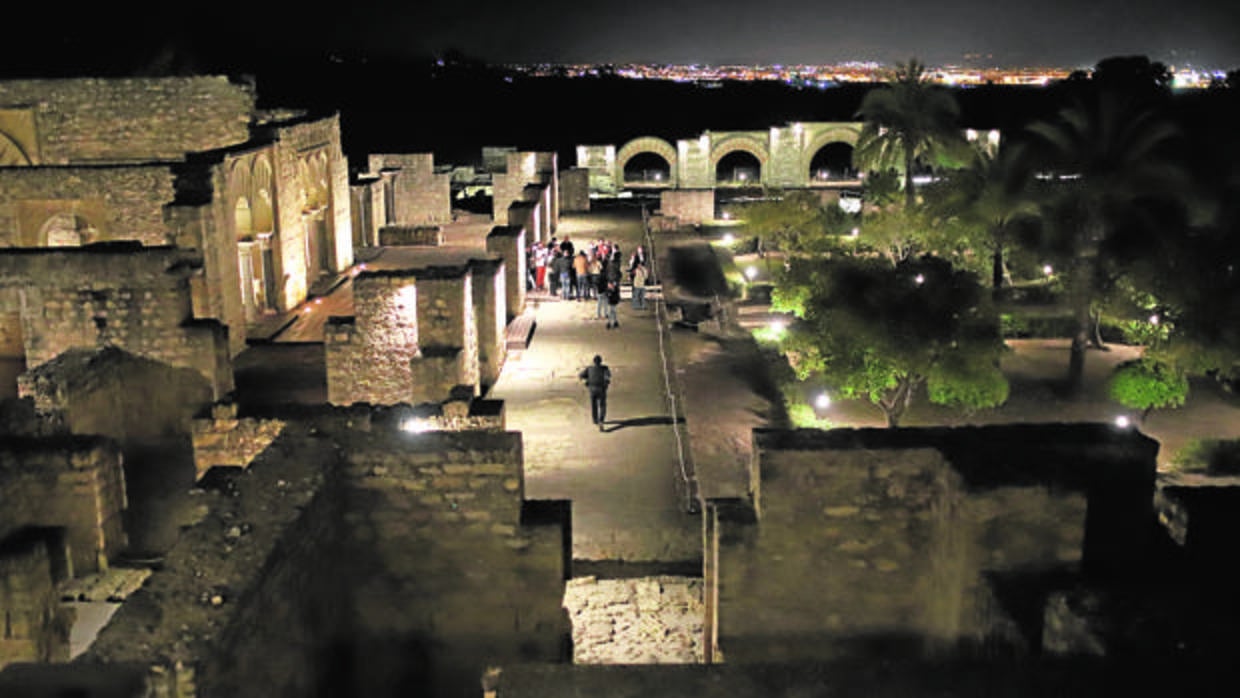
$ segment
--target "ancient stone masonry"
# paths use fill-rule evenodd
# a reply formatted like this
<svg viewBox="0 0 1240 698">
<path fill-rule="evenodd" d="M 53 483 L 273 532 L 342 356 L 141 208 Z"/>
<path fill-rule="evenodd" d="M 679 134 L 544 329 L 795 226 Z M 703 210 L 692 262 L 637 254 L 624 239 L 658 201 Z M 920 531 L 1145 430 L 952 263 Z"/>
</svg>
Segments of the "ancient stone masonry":
<svg viewBox="0 0 1240 698">
<path fill-rule="evenodd" d="M 537 235 L 539 240 L 548 240 L 558 226 L 558 167 L 555 153 L 515 152 L 507 154 L 505 171 L 493 174 L 493 219 L 496 223 L 506 221 L 510 225 L 521 225 L 525 221 L 514 221 L 509 208 L 515 203 L 522 202 L 533 203 L 538 210 L 535 227 L 528 228 L 532 235 Z M 527 190 L 533 184 L 535 189 Z"/>
<path fill-rule="evenodd" d="M 379 246 L 438 246 L 444 243 L 443 227 L 435 226 L 386 225 L 379 229 Z"/>
<path fill-rule="evenodd" d="M 698 224 L 715 219 L 715 193 L 713 189 L 701 190 L 670 190 L 662 192 L 660 200 L 660 212 L 662 216 L 676 220 L 674 225 L 685 224 Z"/>
<path fill-rule="evenodd" d="M 0 247 L 72 246 L 110 240 L 136 240 L 152 246 L 171 244 L 162 209 L 174 196 L 174 175 L 166 165 L 134 165 L 108 167 L 52 167 L 0 168 Z"/>
<path fill-rule="evenodd" d="M 0 616 L 4 624 L 0 630 L 0 669 L 13 662 L 63 662 L 68 660 L 70 619 L 67 610 L 60 606 L 55 584 L 58 580 L 49 547 L 53 543 L 38 529 L 22 529 L 5 537 L 0 535 Z"/>
<path fill-rule="evenodd" d="M 590 211 L 590 190 L 589 179 L 590 171 L 584 167 L 576 167 L 561 171 L 559 182 L 559 189 L 561 193 L 561 211 L 576 213 Z"/>
<path fill-rule="evenodd" d="M 33 368 L 70 349 L 111 346 L 176 367 L 190 368 L 202 374 L 218 398 L 233 388 L 226 329 L 214 321 L 197 321 L 192 316 L 192 283 L 201 263 L 194 254 L 181 250 L 113 244 L 83 248 L 13 250 L 0 254 L 0 316 L 19 323 L 27 365 Z"/>
<path fill-rule="evenodd" d="M 286 423 L 278 419 L 248 418 L 242 419 L 237 417 L 236 406 L 220 404 L 213 407 L 211 418 L 197 419 L 193 422 L 193 444 L 196 480 L 201 479 L 212 467 L 228 467 L 245 468 L 281 434 Z"/>
<path fill-rule="evenodd" d="M 486 248 L 488 252 L 503 258 L 505 279 L 504 284 L 507 322 L 524 312 L 525 308 L 527 269 L 528 269 L 526 256 L 528 239 L 526 228 L 519 226 L 495 226 L 486 238 Z"/>
<path fill-rule="evenodd" d="M 133 594 L 75 666 L 138 666 L 181 683 L 181 696 L 309 695 L 326 689 L 334 695 L 382 695 L 407 685 L 430 687 L 428 695 L 464 695 L 477 688 L 480 675 L 489 661 L 561 661 L 569 627 L 560 605 L 566 575 L 566 520 L 528 522 L 522 497 L 521 435 L 509 432 L 411 433 L 399 429 L 399 412 L 354 408 L 301 415 L 249 467 L 201 492 L 207 515 L 187 531 L 142 589 Z"/>
<path fill-rule="evenodd" d="M 325 342 L 329 402 L 338 405 L 358 403 L 387 404 L 410 403 L 414 391 L 412 363 L 419 356 L 418 289 L 414 272 L 384 272 L 364 271 L 353 279 L 355 317 L 347 318 L 332 318 L 326 329 Z"/>
<path fill-rule="evenodd" d="M 507 358 L 507 346 L 505 329 L 507 324 L 506 302 L 508 278 L 505 260 L 491 258 L 471 260 L 472 298 L 472 307 L 477 335 L 479 387 L 484 392 L 496 383 Z"/>
<path fill-rule="evenodd" d="M 730 661 L 784 661 L 843 649 L 859 638 L 887 633 L 912 638 L 924 649 L 949 648 L 961 642 L 1021 646 L 1023 639 L 994 584 L 1010 583 L 1013 576 L 1058 571 L 1111 573 L 1131 567 L 1146 548 L 1142 537 L 1151 516 L 1152 474 L 1156 445 L 1143 437 L 1109 431 L 1106 425 L 1070 427 L 915 430 L 755 431 L 755 457 L 750 496 L 758 518 L 756 528 L 736 523 L 723 525 L 719 609 L 720 648 Z"/>
<path fill-rule="evenodd" d="M 0 129 L 21 145 L 32 164 L 63 165 L 91 163 L 117 163 L 182 159 L 186 153 L 217 148 L 247 140 L 255 99 L 254 86 L 235 83 L 220 75 L 177 78 L 26 80 L 0 81 L 0 110 L 14 112 L 0 122 Z"/>
<path fill-rule="evenodd" d="M 414 362 L 414 381 L 413 404 L 441 401 L 459 389 L 476 395 L 480 382 L 478 356 L 478 336 L 474 304 L 472 271 L 469 265 L 447 267 L 429 267 L 418 270 L 418 339 L 423 355 L 420 361 Z"/>
<path fill-rule="evenodd" d="M 119 449 L 109 440 L 98 437 L 76 437 L 67 435 L 55 440 L 6 437 L 0 447 L 0 492 L 4 493 L 5 504 L 0 509 L 0 539 L 28 526 L 63 529 L 68 555 L 67 576 L 106 569 L 110 560 L 126 546 L 121 514 L 126 504 L 124 479 Z M 48 551 L 54 556 L 60 551 Z"/>
<path fill-rule="evenodd" d="M 436 174 L 432 153 L 418 153 L 414 154 L 386 154 L 369 156 L 368 165 L 369 173 L 383 175 L 383 190 L 391 199 L 390 208 L 395 217 L 385 222 L 389 224 L 410 225 L 439 225 L 451 222 L 451 174 Z"/>
</svg>

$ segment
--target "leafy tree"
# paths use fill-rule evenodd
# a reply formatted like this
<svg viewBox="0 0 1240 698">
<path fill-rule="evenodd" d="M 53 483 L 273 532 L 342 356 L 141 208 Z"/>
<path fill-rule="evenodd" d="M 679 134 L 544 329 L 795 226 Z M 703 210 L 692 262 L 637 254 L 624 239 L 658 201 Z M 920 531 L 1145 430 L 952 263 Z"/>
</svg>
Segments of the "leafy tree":
<svg viewBox="0 0 1240 698">
<path fill-rule="evenodd" d="M 816 193 L 805 190 L 796 190 L 788 192 L 771 192 L 764 200 L 746 205 L 740 209 L 746 232 L 759 238 L 767 248 L 772 247 L 794 254 L 831 252 L 840 247 L 836 239 L 852 227 L 854 218 L 840 209 L 838 205 L 825 204 Z"/>
<path fill-rule="evenodd" d="M 970 411 L 1003 403 L 1007 397 L 1007 384 L 999 369 L 999 357 L 1004 350 L 996 318 L 974 275 L 954 269 L 943 260 L 924 257 L 905 260 L 894 266 L 872 259 L 820 260 L 796 259 L 775 290 L 773 308 L 796 315 L 800 321 L 789 330 L 784 341 L 785 354 L 801 379 L 820 374 L 843 398 L 865 398 L 881 410 L 889 426 L 897 427 L 916 393 L 925 386 L 930 401 Z"/>
<path fill-rule="evenodd" d="M 1007 282 L 1008 276 L 1006 263 L 1007 251 L 1023 237 L 1028 237 L 1038 224 L 1038 204 L 1032 184 L 1032 173 L 1021 147 L 1003 149 L 994 154 L 979 148 L 971 167 L 953 172 L 947 179 L 941 214 L 952 222 L 959 240 L 975 251 L 988 251 L 991 286 L 996 290 Z"/>
<path fill-rule="evenodd" d="M 951 93 L 929 81 L 924 65 L 914 58 L 907 63 L 898 65 L 889 75 L 885 85 L 867 92 L 863 98 L 857 113 L 865 122 L 853 153 L 854 166 L 865 172 L 898 171 L 904 178 L 905 206 L 911 208 L 917 200 L 913 178 L 916 165 L 936 166 L 961 163 L 966 156 L 967 145 L 956 123 L 959 116 L 959 108 Z"/>
<path fill-rule="evenodd" d="M 1093 306 L 1109 249 L 1124 235 L 1152 233 L 1142 214 L 1151 203 L 1186 189 L 1185 173 L 1169 158 L 1169 151 L 1179 138 L 1178 129 L 1149 110 L 1133 109 L 1130 101 L 1117 93 L 1103 92 L 1090 102 L 1078 102 L 1060 112 L 1056 120 L 1035 123 L 1028 128 L 1043 155 L 1039 163 L 1052 181 L 1041 207 L 1041 246 L 1049 253 L 1059 255 L 1067 270 L 1066 281 L 1075 324 L 1069 361 L 1068 387 L 1077 392 L 1083 380 L 1084 356 L 1097 320 Z"/>
<path fill-rule="evenodd" d="M 1125 407 L 1142 411 L 1140 419 L 1145 420 L 1153 409 L 1183 406 L 1189 390 L 1189 384 L 1186 376 L 1166 362 L 1147 357 L 1143 357 L 1121 363 L 1111 377 L 1108 388 L 1111 397 Z"/>
</svg>

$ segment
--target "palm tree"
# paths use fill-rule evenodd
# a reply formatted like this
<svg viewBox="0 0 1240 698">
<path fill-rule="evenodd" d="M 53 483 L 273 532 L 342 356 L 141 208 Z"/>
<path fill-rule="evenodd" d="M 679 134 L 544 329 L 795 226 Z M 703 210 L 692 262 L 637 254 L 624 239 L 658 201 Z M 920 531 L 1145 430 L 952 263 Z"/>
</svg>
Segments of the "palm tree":
<svg viewBox="0 0 1240 698">
<path fill-rule="evenodd" d="M 1007 280 L 1006 254 L 1018 237 L 1018 233 L 1029 229 L 1036 225 L 1039 209 L 1032 187 L 1032 174 L 1020 146 L 1002 148 L 997 153 L 978 147 L 972 166 L 953 175 L 948 207 L 965 230 L 964 237 L 974 242 L 976 248 L 989 248 L 991 255 L 991 286 L 998 290 Z"/>
<path fill-rule="evenodd" d="M 911 208 L 916 202 L 913 175 L 917 163 L 938 165 L 953 162 L 961 153 L 966 142 L 956 125 L 960 110 L 953 96 L 945 90 L 930 83 L 924 65 L 913 58 L 908 63 L 897 65 L 888 78 L 885 86 L 869 91 L 862 100 L 857 115 L 865 121 L 853 154 L 854 166 L 863 171 L 880 171 L 892 169 L 903 173 L 906 208 Z"/>
<path fill-rule="evenodd" d="M 1043 146 L 1041 160 L 1050 181 L 1051 194 L 1042 207 L 1046 241 L 1064 251 L 1069 259 L 1067 281 L 1074 322 L 1067 386 L 1073 393 L 1079 390 L 1083 377 L 1085 353 L 1094 323 L 1091 307 L 1096 294 L 1104 249 L 1124 226 L 1139 225 L 1141 205 L 1160 199 L 1176 197 L 1185 187 L 1185 173 L 1168 158 L 1171 145 L 1180 137 L 1178 129 L 1149 110 L 1133 109 L 1127 97 L 1113 92 L 1099 92 L 1091 103 L 1078 102 L 1062 110 L 1054 121 L 1035 123 L 1028 128 L 1036 143 Z"/>
</svg>

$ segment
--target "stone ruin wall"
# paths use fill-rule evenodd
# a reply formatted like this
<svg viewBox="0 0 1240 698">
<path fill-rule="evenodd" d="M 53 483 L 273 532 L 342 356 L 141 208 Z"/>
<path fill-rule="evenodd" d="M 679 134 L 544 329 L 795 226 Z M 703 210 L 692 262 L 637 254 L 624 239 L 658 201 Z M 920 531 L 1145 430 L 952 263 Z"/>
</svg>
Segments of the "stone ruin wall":
<svg viewBox="0 0 1240 698">
<path fill-rule="evenodd" d="M 526 296 L 526 283 L 528 271 L 526 254 L 528 245 L 526 229 L 519 226 L 496 226 L 486 237 L 486 248 L 488 253 L 502 258 L 504 270 L 504 291 L 506 323 L 524 312 Z"/>
<path fill-rule="evenodd" d="M 340 695 L 385 695 L 414 685 L 432 695 L 467 695 L 477 690 L 485 665 L 492 662 L 561 661 L 569 627 L 560 606 L 567 570 L 565 519 L 540 525 L 524 520 L 521 436 L 516 433 L 408 433 L 355 408 L 295 423 L 226 487 L 201 495 L 210 512 L 188 531 L 143 588 L 131 596 L 78 664 L 129 664 L 159 667 L 154 673 L 179 681 L 183 696 L 311 695 L 317 691 Z"/>
<path fill-rule="evenodd" d="M 373 155 L 369 156 L 369 170 L 373 173 L 393 169 L 397 170 L 392 176 L 396 220 L 388 222 L 403 225 L 440 225 L 452 222 L 451 207 L 451 174 L 435 174 L 432 153 Z"/>
<path fill-rule="evenodd" d="M 286 163 L 298 154 L 318 148 L 325 153 L 327 161 L 328 211 L 324 213 L 328 217 L 331 246 L 331 270 L 338 272 L 347 268 L 353 263 L 352 233 L 349 206 L 349 174 L 347 158 L 343 152 L 339 113 L 284 126 L 278 128 L 278 150 L 286 154 Z M 291 184 L 299 181 L 296 169 L 276 173 L 284 189 L 300 190 Z M 289 209 L 289 214 L 296 214 L 302 210 L 301 206 Z M 304 295 L 296 301 L 304 300 Z"/>
<path fill-rule="evenodd" d="M 679 224 L 696 224 L 710 221 L 714 219 L 715 197 L 713 188 L 700 190 L 668 190 L 661 193 L 660 206 L 660 212 L 664 217 L 676 219 Z"/>
<path fill-rule="evenodd" d="M 0 509 L 0 538 L 28 526 L 64 528 L 74 575 L 100 571 L 127 545 L 121 516 L 126 504 L 125 487 L 119 450 L 112 442 L 98 437 L 61 436 L 54 440 L 6 437 L 0 447 L 0 492 L 4 493 L 5 504 Z"/>
<path fill-rule="evenodd" d="M 493 220 L 498 221 L 504 220 L 511 204 L 524 200 L 524 190 L 527 185 L 539 183 L 537 154 L 533 152 L 511 152 L 505 154 L 505 169 L 501 172 L 495 172 L 492 177 Z"/>
<path fill-rule="evenodd" d="M 39 247 L 48 243 L 42 231 L 54 216 L 78 216 L 93 229 L 93 238 L 82 243 L 115 240 L 135 240 L 150 246 L 171 244 L 162 209 L 174 199 L 174 175 L 167 166 L 135 166 L 109 168 L 59 167 L 0 168 L 0 247 Z"/>
<path fill-rule="evenodd" d="M 355 548 L 366 553 L 352 556 L 357 582 L 353 597 L 359 627 L 368 631 L 360 636 L 359 647 L 368 647 L 375 680 L 387 672 L 411 671 L 425 672 L 426 695 L 474 695 L 486 665 L 517 661 L 560 661 L 570 627 L 560 605 L 567 575 L 564 530 L 561 525 L 523 526 L 522 446 L 520 433 L 475 433 L 373 434 L 349 449 L 349 503 L 346 524 Z M 368 685 L 362 694 L 382 694 L 382 685 Z M 433 638 L 434 642 L 415 641 L 401 646 L 399 638 Z"/>
<path fill-rule="evenodd" d="M 562 212 L 582 213 L 590 211 L 591 204 L 589 196 L 590 190 L 589 169 L 582 167 L 578 167 L 562 171 L 559 176 L 560 206 Z"/>
<path fill-rule="evenodd" d="M 396 404 L 411 402 L 414 387 L 411 363 L 420 355 L 419 346 L 418 290 L 416 278 L 412 272 L 395 273 L 366 271 L 353 279 L 355 317 L 334 319 L 327 325 L 325 335 L 328 399 L 331 404 L 346 405 L 355 403 Z"/>
<path fill-rule="evenodd" d="M 1118 433 L 1108 425 L 1018 425 L 959 429 L 756 430 L 749 496 L 757 524 L 734 520 L 721 525 L 719 628 L 721 652 L 730 660 L 784 660 L 810 656 L 825 657 L 869 637 L 906 638 L 933 652 L 951 648 L 956 644 L 1031 649 L 1010 605 L 999 600 L 1004 589 L 1042 575 L 1131 574 L 1147 553 L 1157 443 L 1138 434 Z M 1048 599 L 1045 588 L 1039 597 L 1021 601 L 1035 605 Z"/>
<path fill-rule="evenodd" d="M 196 475 L 195 479 L 200 480 L 212 467 L 226 467 L 245 468 L 276 439 L 280 436 L 286 425 L 285 420 L 258 418 L 238 418 L 235 405 L 217 405 L 212 408 L 211 417 L 195 419 L 192 423 L 192 441 Z"/>
<path fill-rule="evenodd" d="M 25 250 L 0 254 L 0 315 L 20 315 L 28 367 L 35 367 L 74 347 L 89 349 L 113 345 L 134 354 L 179 367 L 192 368 L 204 376 L 218 397 L 232 390 L 233 382 L 228 352 L 226 328 L 212 321 L 193 321 L 191 278 L 200 263 L 192 254 L 168 248 L 107 247 Z"/>
<path fill-rule="evenodd" d="M 72 612 L 61 605 L 55 582 L 47 540 L 19 532 L 6 539 L 0 539 L 0 615 L 4 620 L 4 630 L 0 637 L 0 669 L 14 662 L 66 662 L 69 658 L 69 631 L 72 621 L 69 616 Z"/>
<path fill-rule="evenodd" d="M 26 149 L 36 164 L 117 163 L 159 160 L 182 160 L 187 152 L 203 151 L 244 142 L 251 136 L 249 128 L 256 100 L 253 87 L 234 83 L 221 76 L 108 79 L 102 78 L 0 81 L 0 108 L 28 108 L 34 120 L 37 142 Z"/>
<path fill-rule="evenodd" d="M 507 357 L 507 344 L 505 328 L 507 323 L 506 300 L 507 275 L 505 262 L 501 259 L 471 260 L 472 276 L 472 306 L 474 313 L 474 324 L 477 330 L 478 364 L 480 388 L 488 389 L 497 382 Z"/>
<path fill-rule="evenodd" d="M 406 225 L 385 225 L 379 229 L 379 246 L 442 246 L 444 242 L 444 235 L 442 227 L 438 226 Z"/>
<path fill-rule="evenodd" d="M 479 387 L 478 340 L 473 293 L 473 271 L 466 267 L 433 268 L 419 273 L 417 299 L 418 342 L 423 352 L 422 362 L 427 362 L 441 350 L 451 349 L 456 351 L 452 369 L 440 374 L 440 380 L 414 380 L 415 404 L 420 396 L 432 403 L 445 398 L 459 386 L 467 386 L 476 396 Z M 415 361 L 414 371 L 419 371 Z"/>
</svg>

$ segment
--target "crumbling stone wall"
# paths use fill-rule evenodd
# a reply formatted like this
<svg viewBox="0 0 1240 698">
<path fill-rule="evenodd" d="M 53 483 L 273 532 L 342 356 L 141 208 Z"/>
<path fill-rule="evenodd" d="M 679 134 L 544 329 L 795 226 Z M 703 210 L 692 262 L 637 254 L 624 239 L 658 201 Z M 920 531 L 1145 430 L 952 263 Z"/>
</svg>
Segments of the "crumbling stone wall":
<svg viewBox="0 0 1240 698">
<path fill-rule="evenodd" d="M 359 176 L 356 182 L 350 185 L 350 207 L 355 249 L 378 246 L 379 242 L 379 229 L 388 222 L 385 209 L 385 187 L 383 178 L 371 176 Z"/>
<path fill-rule="evenodd" d="M 6 437 L 0 445 L 0 487 L 5 503 L 0 509 L 0 538 L 27 526 L 64 528 L 74 575 L 107 569 L 108 561 L 126 547 L 122 518 L 126 497 L 119 447 L 105 438 L 63 435 L 54 439 Z"/>
<path fill-rule="evenodd" d="M 386 225 L 379 229 L 379 245 L 384 246 L 441 246 L 445 242 L 442 227 L 436 226 Z"/>
<path fill-rule="evenodd" d="M 501 172 L 495 172 L 492 177 L 493 207 L 493 219 L 497 222 L 505 220 L 509 208 L 514 202 L 525 201 L 524 190 L 527 185 L 539 183 L 538 162 L 537 154 L 533 152 L 510 152 L 505 154 L 505 169 Z"/>
<path fill-rule="evenodd" d="M 451 222 L 451 174 L 435 174 L 432 153 L 370 155 L 368 162 L 370 172 L 391 172 L 392 180 L 393 206 L 396 217 L 391 223 L 403 225 L 437 225 Z"/>
<path fill-rule="evenodd" d="M 419 355 L 419 291 L 415 274 L 409 271 L 390 272 L 367 270 L 355 277 L 353 283 L 355 316 L 351 320 L 335 318 L 328 324 L 325 335 L 328 399 L 331 404 L 346 405 L 361 402 L 373 404 L 391 404 L 408 403 L 412 399 L 414 386 L 411 364 Z"/>
<path fill-rule="evenodd" d="M 661 193 L 660 204 L 660 212 L 663 216 L 677 219 L 680 224 L 696 224 L 710 221 L 714 219 L 715 198 L 713 189 L 688 189 L 686 190 L 666 190 Z"/>
<path fill-rule="evenodd" d="M 238 418 L 235 404 L 221 404 L 213 407 L 209 418 L 195 419 L 192 424 L 192 438 L 196 480 L 200 479 L 214 466 L 245 468 L 281 434 L 286 424 L 285 420 L 258 418 Z"/>
<path fill-rule="evenodd" d="M 68 660 L 69 646 L 70 611 L 59 603 L 47 540 L 35 531 L 25 529 L 0 540 L 0 619 L 4 620 L 0 632 L 0 669 L 13 662 L 63 662 Z"/>
<path fill-rule="evenodd" d="M 174 175 L 167 165 L 134 165 L 102 168 L 96 167 L 46 167 L 0 168 L 0 247 L 35 247 L 72 242 L 61 235 L 61 240 L 48 240 L 48 226 L 66 228 L 72 223 L 83 231 L 78 238 L 81 244 L 113 240 L 137 240 L 146 245 L 165 245 L 171 243 L 163 217 L 163 207 L 174 198 Z"/>
<path fill-rule="evenodd" d="M 590 170 L 583 167 L 576 167 L 561 172 L 559 178 L 559 189 L 561 196 L 561 211 L 577 213 L 590 211 Z"/>
<path fill-rule="evenodd" d="M 470 261 L 472 284 L 472 305 L 477 336 L 479 385 L 482 390 L 488 389 L 496 383 L 506 359 L 507 353 L 506 327 L 507 323 L 506 302 L 506 291 L 507 275 L 504 261 L 500 259 L 479 259 Z"/>
<path fill-rule="evenodd" d="M 528 270 L 526 254 L 527 250 L 527 232 L 523 226 L 495 226 L 486 238 L 486 248 L 488 253 L 502 257 L 505 273 L 504 285 L 507 322 L 524 312 L 526 295 Z"/>
<path fill-rule="evenodd" d="M 95 163 L 119 163 L 182 159 L 187 152 L 204 151 L 247 141 L 255 102 L 253 86 L 235 83 L 222 76 L 149 78 L 98 78 L 0 81 L 0 107 L 30 109 L 38 141 L 32 150 L 35 164 L 56 165 Z"/>
<path fill-rule="evenodd" d="M 1090 425 L 1086 427 L 919 430 L 756 431 L 751 496 L 758 518 L 756 526 L 728 523 L 721 534 L 719 611 L 720 647 L 729 660 L 783 660 L 841 652 L 869 638 L 888 637 L 913 649 L 934 651 L 962 643 L 1006 642 L 1015 624 L 989 585 L 991 577 L 1062 570 L 1121 569 L 1149 522 L 1154 449 L 1144 440 Z M 1123 502 L 1146 487 L 1145 513 Z"/>
<path fill-rule="evenodd" d="M 134 245 L 113 244 L 84 248 L 10 250 L 0 254 L 0 314 L 19 313 L 23 327 L 27 366 L 35 367 L 70 349 L 112 346 L 177 367 L 192 368 L 205 377 L 217 398 L 233 389 L 226 328 L 211 320 L 195 321 L 192 315 L 192 280 L 201 263 L 194 253 L 167 248 L 145 248 Z"/>
<path fill-rule="evenodd" d="M 475 695 L 485 666 L 513 661 L 561 661 L 569 626 L 560 605 L 566 577 L 563 530 L 560 526 L 523 526 L 521 437 L 516 433 L 409 433 L 371 431 L 363 441 L 348 445 L 348 533 L 354 542 L 351 563 L 356 583 L 352 597 L 360 632 L 355 645 L 367 657 L 367 673 L 357 676 L 356 695 L 382 694 L 392 681 L 402 682 L 406 691 L 429 695 Z"/>
<path fill-rule="evenodd" d="M 452 370 L 433 372 L 440 376 L 439 381 L 424 375 L 421 380 L 414 379 L 414 402 L 443 400 L 459 386 L 467 387 L 472 394 L 477 394 L 479 384 L 478 337 L 474 307 L 472 270 L 470 266 L 430 267 L 416 271 L 418 279 L 417 305 L 418 339 L 423 355 L 420 361 L 430 361 L 434 357 L 451 357 Z"/>
</svg>

